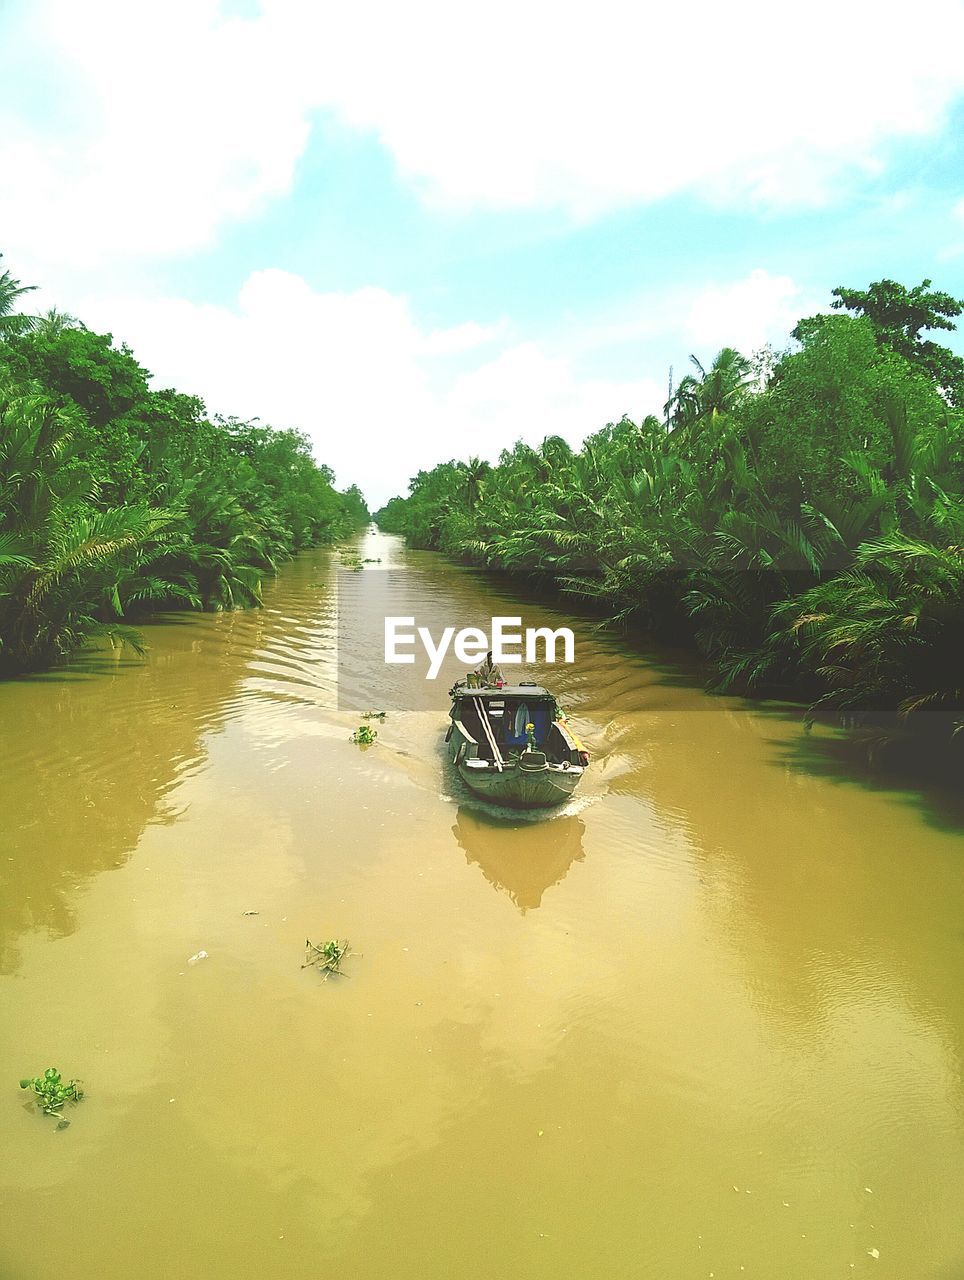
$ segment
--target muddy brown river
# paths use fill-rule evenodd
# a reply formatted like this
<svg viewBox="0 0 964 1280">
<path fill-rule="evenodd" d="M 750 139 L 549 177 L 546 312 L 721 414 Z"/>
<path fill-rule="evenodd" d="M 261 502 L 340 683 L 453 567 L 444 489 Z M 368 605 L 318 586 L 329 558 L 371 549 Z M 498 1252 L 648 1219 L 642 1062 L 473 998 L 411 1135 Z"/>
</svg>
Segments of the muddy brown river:
<svg viewBox="0 0 964 1280">
<path fill-rule="evenodd" d="M 383 534 L 361 539 L 362 573 L 337 572 L 335 552 L 303 554 L 268 587 L 262 612 L 168 618 L 146 626 L 147 657 L 106 650 L 58 672 L 0 685 L 0 1151 L 0 1276 L 7 1280 L 328 1276 L 349 1280 L 723 1280 L 960 1280 L 964 1275 L 964 811 L 954 794 L 876 785 L 827 729 L 804 735 L 798 709 L 706 695 L 693 671 L 576 621 L 576 664 L 527 671 L 554 689 L 594 757 L 584 788 L 558 813 L 490 812 L 461 789 L 442 752 L 452 660 L 433 685 L 420 668 L 384 666 L 382 615 L 412 615 L 435 631 L 517 613 L 529 627 L 572 620 Z M 88 1089 L 66 1130 L 32 1110 L 17 1082 L 53 1064 Z M 344 977 L 326 980 L 303 964 L 306 940 L 351 939 Z M 366 709 L 389 709 L 372 748 L 348 742 Z"/>
</svg>

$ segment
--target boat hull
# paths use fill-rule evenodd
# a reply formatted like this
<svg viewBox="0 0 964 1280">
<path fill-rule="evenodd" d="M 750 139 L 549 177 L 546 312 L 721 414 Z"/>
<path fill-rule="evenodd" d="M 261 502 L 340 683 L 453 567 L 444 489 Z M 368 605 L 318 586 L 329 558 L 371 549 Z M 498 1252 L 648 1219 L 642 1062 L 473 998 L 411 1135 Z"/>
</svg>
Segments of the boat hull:
<svg viewBox="0 0 964 1280">
<path fill-rule="evenodd" d="M 509 764 L 500 771 L 491 766 L 480 765 L 473 761 L 462 761 L 456 766 L 465 784 L 474 794 L 492 803 L 520 809 L 545 808 L 563 803 L 570 798 L 582 776 L 582 768 L 563 769 L 548 764 L 538 769 L 523 768 L 516 764 Z"/>
</svg>

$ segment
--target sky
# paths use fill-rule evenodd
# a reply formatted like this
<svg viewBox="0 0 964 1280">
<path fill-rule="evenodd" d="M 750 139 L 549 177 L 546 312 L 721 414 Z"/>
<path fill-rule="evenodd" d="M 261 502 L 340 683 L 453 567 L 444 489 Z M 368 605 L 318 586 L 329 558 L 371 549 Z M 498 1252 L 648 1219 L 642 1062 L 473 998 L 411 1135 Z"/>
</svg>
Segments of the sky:
<svg viewBox="0 0 964 1280">
<path fill-rule="evenodd" d="M 210 412 L 303 429 L 341 487 L 358 483 L 374 508 L 401 491 L 418 469 L 559 433 L 575 444 L 610 421 L 662 411 L 671 366 L 678 381 L 693 354 L 707 364 L 722 346 L 785 348 L 797 318 L 829 307 L 831 289 L 890 277 L 912 286 L 925 277 L 960 298 L 964 290 L 964 0 L 813 0 L 804 7 L 749 0 L 660 4 L 606 0 L 568 7 L 528 0 L 473 6 L 436 2 L 265 0 L 84 0 L 0 0 L 0 253 L 16 278 L 39 287 L 30 309 L 58 308 L 130 345 L 155 382 L 202 396 Z"/>
</svg>

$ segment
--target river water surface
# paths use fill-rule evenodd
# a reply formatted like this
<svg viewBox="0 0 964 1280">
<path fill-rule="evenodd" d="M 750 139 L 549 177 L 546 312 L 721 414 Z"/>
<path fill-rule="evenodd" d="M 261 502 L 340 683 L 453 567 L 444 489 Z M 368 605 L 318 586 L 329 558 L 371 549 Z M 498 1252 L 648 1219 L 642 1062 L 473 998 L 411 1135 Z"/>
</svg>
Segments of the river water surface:
<svg viewBox="0 0 964 1280">
<path fill-rule="evenodd" d="M 543 1280 L 702 1280 L 714 1278 L 956 1280 L 964 1276 L 964 997 L 964 824 L 955 797 L 875 788 L 850 767 L 827 732 L 804 736 L 798 710 L 705 695 L 694 675 L 576 622 L 576 665 L 528 671 L 556 691 L 595 758 L 583 790 L 563 811 L 543 816 L 490 813 L 463 792 L 442 754 L 451 662 L 433 685 L 420 668 L 383 666 L 382 615 L 411 615 L 434 631 L 519 613 L 528 627 L 570 621 L 433 556 L 370 533 L 360 554 L 382 561 L 346 575 L 327 551 L 301 555 L 266 591 L 264 611 L 174 618 L 146 626 L 147 657 L 97 652 L 58 672 L 0 685 L 3 768 L 0 774 L 0 1274 L 5 1280 L 339 1276 L 345 1280 Z M 64 1131 L 31 1110 L 16 1081 L 52 1065 L 83 1080 L 88 1092 Z M 354 949 L 339 980 L 302 967 L 306 941 L 349 937 Z M 364 709 L 389 709 L 371 749 L 347 741 Z"/>
</svg>

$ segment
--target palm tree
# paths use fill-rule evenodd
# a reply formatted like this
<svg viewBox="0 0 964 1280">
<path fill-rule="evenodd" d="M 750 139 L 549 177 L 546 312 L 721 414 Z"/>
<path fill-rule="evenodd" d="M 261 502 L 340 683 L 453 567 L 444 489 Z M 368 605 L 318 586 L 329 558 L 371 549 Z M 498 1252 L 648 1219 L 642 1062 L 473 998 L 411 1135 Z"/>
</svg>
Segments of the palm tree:
<svg viewBox="0 0 964 1280">
<path fill-rule="evenodd" d="M 57 340 L 66 330 L 84 327 L 78 319 L 69 313 L 59 311 L 55 308 L 50 308 L 41 316 L 32 318 L 32 331 L 44 338 L 51 340 Z"/>
<path fill-rule="evenodd" d="M 964 421 L 946 403 L 926 396 L 916 381 L 902 381 L 899 367 L 867 367 L 853 387 L 861 429 L 837 440 L 822 425 L 833 422 L 839 385 L 834 360 L 823 371 L 804 366 L 807 396 L 787 393 L 793 357 L 756 399 L 753 367 L 736 349 L 726 346 L 707 369 L 696 359 L 669 406 L 675 430 L 667 434 L 658 419 L 608 424 L 575 452 L 558 437 L 548 437 L 537 450 L 519 442 L 486 475 L 483 500 L 469 503 L 465 490 L 466 465 L 446 464 L 413 481 L 409 513 L 397 512 L 397 531 L 437 521 L 443 548 L 495 568 L 519 572 L 596 602 L 617 618 L 696 645 L 716 662 L 725 682 L 794 690 L 846 712 L 873 704 L 912 720 L 925 708 L 952 709 L 964 728 L 964 687 L 958 665 L 964 642 Z"/>
<path fill-rule="evenodd" d="M 491 465 L 486 461 L 481 460 L 476 456 L 472 456 L 461 466 L 464 477 L 464 499 L 469 512 L 474 510 L 483 493 L 485 479 L 491 470 Z"/>
<path fill-rule="evenodd" d="M 14 309 L 19 299 L 26 294 L 35 290 L 37 286 L 24 286 L 8 272 L 4 270 L 0 275 L 0 341 L 5 337 L 25 332 L 33 328 L 36 322 L 34 317 L 16 313 Z"/>
<path fill-rule="evenodd" d="M 681 381 L 674 396 L 663 408 L 669 414 L 674 427 L 684 426 L 707 417 L 714 419 L 724 413 L 731 412 L 748 393 L 754 381 L 751 363 L 732 347 L 725 347 L 717 354 L 708 371 L 694 354 L 689 357 L 697 371 L 697 375 L 687 375 Z"/>
<path fill-rule="evenodd" d="M 964 644 L 964 552 L 961 545 L 938 545 L 896 533 L 868 541 L 858 548 L 853 566 L 775 610 L 776 644 L 797 647 L 800 663 L 820 676 L 826 690 L 810 710 L 826 705 L 854 717 L 896 706 L 899 716 L 906 720 L 925 710 L 951 712 L 956 718 L 956 729 L 964 726 L 964 681 L 959 660 Z M 958 510 L 957 537 L 964 543 L 964 509 Z"/>
<path fill-rule="evenodd" d="M 34 546 L 31 556 L 19 554 L 10 574 L 0 596 L 0 633 L 3 637 L 2 665 L 20 670 L 46 666 L 63 658 L 94 634 L 107 634 L 139 647 L 135 633 L 106 616 L 111 598 L 118 601 L 115 614 L 122 612 L 117 594 L 119 581 L 135 570 L 139 555 L 176 521 L 178 515 L 140 505 L 103 510 L 54 510 L 41 529 L 21 539 L 21 547 Z"/>
<path fill-rule="evenodd" d="M 139 504 L 100 511 L 90 503 L 91 479 L 81 460 L 75 435 L 79 415 L 38 392 L 16 395 L 0 387 L 0 669 L 13 671 L 43 667 L 63 658 L 95 632 L 106 633 L 136 644 L 136 636 L 118 622 L 122 612 L 120 588 L 138 574 L 141 561 L 177 524 L 180 513 Z"/>
</svg>

